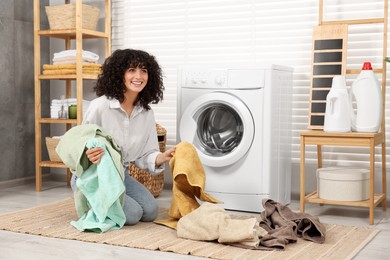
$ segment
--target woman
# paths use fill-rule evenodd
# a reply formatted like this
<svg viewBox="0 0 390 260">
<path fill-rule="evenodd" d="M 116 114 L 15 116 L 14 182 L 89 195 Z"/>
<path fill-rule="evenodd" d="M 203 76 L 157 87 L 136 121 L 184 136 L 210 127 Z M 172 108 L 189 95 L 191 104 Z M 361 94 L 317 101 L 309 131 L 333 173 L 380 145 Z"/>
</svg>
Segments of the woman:
<svg viewBox="0 0 390 260">
<path fill-rule="evenodd" d="M 125 49 L 115 51 L 104 63 L 96 85 L 94 89 L 98 97 L 90 103 L 83 120 L 83 124 L 94 124 L 98 125 L 113 137 L 116 142 L 121 146 L 123 165 L 125 169 L 125 180 L 126 194 L 123 207 L 127 225 L 133 225 L 141 221 L 152 221 L 156 219 L 158 212 L 158 205 L 151 193 L 140 183 L 130 176 L 128 170 L 129 163 L 133 162 L 140 168 L 148 170 L 152 174 L 159 174 L 164 168 L 164 164 L 171 159 L 174 147 L 162 153 L 159 151 L 154 114 L 149 104 L 156 104 L 163 99 L 163 92 L 162 71 L 154 57 L 146 52 L 139 50 Z M 103 154 L 103 148 L 95 147 L 86 151 L 87 158 L 94 164 L 98 163 Z M 75 177 L 72 181 L 72 187 L 75 183 Z"/>
</svg>

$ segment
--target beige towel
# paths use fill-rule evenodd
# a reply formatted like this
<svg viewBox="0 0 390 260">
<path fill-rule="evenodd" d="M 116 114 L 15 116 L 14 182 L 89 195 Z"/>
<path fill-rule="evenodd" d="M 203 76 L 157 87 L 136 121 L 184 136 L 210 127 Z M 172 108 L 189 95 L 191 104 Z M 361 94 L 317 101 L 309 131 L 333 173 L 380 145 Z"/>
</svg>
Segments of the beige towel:
<svg viewBox="0 0 390 260">
<path fill-rule="evenodd" d="M 197 153 L 193 145 L 187 142 L 182 142 L 176 145 L 176 150 L 173 157 L 169 163 L 171 169 L 173 182 L 173 190 L 172 199 L 168 214 L 173 219 L 167 220 L 156 220 L 155 223 L 166 225 L 172 228 L 176 228 L 177 220 L 197 209 L 200 205 L 196 198 L 201 199 L 199 200 L 215 203 L 221 203 L 221 202 L 204 192 L 206 177 L 204 170 Z"/>
<path fill-rule="evenodd" d="M 61 69 L 53 70 L 55 69 L 52 69 L 48 70 L 43 70 L 43 74 L 46 75 L 65 75 L 76 74 L 76 69 Z M 101 70 L 99 69 L 84 69 L 82 70 L 83 74 L 100 74 L 101 72 Z"/>
<path fill-rule="evenodd" d="M 228 243 L 234 245 L 238 243 L 248 247 L 258 248 L 261 237 L 267 234 L 267 231 L 259 227 L 257 219 L 253 217 L 245 219 L 232 219 L 223 208 L 205 201 L 200 207 L 180 219 L 177 224 L 177 233 L 178 237 L 195 240 L 209 241 L 216 240 L 220 243 Z"/>
</svg>

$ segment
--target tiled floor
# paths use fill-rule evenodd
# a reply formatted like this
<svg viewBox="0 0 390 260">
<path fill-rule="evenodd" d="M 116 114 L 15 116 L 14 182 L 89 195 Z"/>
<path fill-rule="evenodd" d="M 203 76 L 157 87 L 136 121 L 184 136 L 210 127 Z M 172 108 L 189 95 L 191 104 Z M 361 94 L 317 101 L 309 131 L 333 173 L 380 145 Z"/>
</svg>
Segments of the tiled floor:
<svg viewBox="0 0 390 260">
<path fill-rule="evenodd" d="M 70 259 L 74 260 L 79 259 L 102 259 L 106 260 L 111 259 L 133 259 L 146 260 L 157 259 L 161 260 L 184 259 L 204 259 L 198 257 L 153 251 L 120 247 L 69 240 L 57 239 L 0 231 L 0 259 L 3 260 L 37 259 L 41 260 L 54 259 Z M 0 213 L 9 212 L 57 201 L 72 196 L 72 192 L 63 182 L 49 181 L 44 181 L 44 191 L 37 193 L 35 190 L 35 184 L 32 182 L 10 187 L 0 183 Z M 359 208 L 332 206 L 320 206 L 316 204 L 307 204 L 306 208 L 306 212 L 310 214 L 319 216 L 321 221 L 325 223 L 331 223 L 361 226 L 370 226 L 368 223 L 368 210 L 364 208 Z M 355 259 L 390 259 L 390 215 L 389 211 L 383 212 L 381 208 L 375 209 L 375 223 L 372 227 L 378 228 L 382 231 L 357 255 Z M 157 199 L 161 207 L 169 207 L 171 195 L 171 191 L 165 190 Z M 299 201 L 293 201 L 289 207 L 293 210 L 298 210 L 299 206 Z"/>
</svg>

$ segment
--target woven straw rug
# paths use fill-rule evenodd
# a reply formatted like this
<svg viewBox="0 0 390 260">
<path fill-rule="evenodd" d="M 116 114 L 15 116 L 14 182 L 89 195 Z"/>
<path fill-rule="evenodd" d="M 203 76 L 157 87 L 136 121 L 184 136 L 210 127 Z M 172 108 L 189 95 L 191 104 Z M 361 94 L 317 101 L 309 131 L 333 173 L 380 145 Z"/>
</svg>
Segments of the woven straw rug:
<svg viewBox="0 0 390 260">
<path fill-rule="evenodd" d="M 77 220 L 72 198 L 65 200 L 25 210 L 0 215 L 0 229 L 10 231 L 56 238 L 75 240 L 135 248 L 172 252 L 216 259 L 335 259 L 350 259 L 355 255 L 379 232 L 373 228 L 363 227 L 355 227 L 336 225 L 326 225 L 327 229 L 326 240 L 325 244 L 318 244 L 299 239 L 297 243 L 289 244 L 284 251 L 265 251 L 244 249 L 211 242 L 195 241 L 177 238 L 175 230 L 152 223 L 140 223 L 134 226 L 126 226 L 120 230 L 112 231 L 101 234 L 86 232 L 80 232 L 68 223 L 72 220 Z M 163 210 L 160 215 L 164 218 L 167 210 Z"/>
</svg>

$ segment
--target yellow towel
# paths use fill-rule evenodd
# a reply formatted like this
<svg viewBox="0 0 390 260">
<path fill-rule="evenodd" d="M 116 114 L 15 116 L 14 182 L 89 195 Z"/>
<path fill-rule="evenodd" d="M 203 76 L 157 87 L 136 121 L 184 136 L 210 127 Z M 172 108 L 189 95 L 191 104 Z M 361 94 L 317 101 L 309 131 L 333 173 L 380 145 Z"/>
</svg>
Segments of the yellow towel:
<svg viewBox="0 0 390 260">
<path fill-rule="evenodd" d="M 61 64 L 57 65 L 45 64 L 43 66 L 43 70 L 50 70 L 67 69 L 76 69 L 76 64 Z M 82 66 L 84 70 L 84 68 L 93 69 L 99 69 L 103 66 L 101 64 L 89 63 L 83 63 Z"/>
<path fill-rule="evenodd" d="M 76 74 L 76 69 L 59 69 L 53 70 L 55 69 L 52 69 L 48 70 L 44 70 L 42 73 L 45 75 L 63 75 Z M 84 69 L 83 67 L 82 73 L 85 74 L 100 74 L 101 72 L 101 70 L 99 69 Z"/>
<path fill-rule="evenodd" d="M 173 181 L 173 192 L 172 199 L 168 214 L 173 219 L 165 220 L 156 220 L 155 223 L 166 225 L 172 228 L 176 228 L 177 220 L 197 209 L 200 205 L 196 199 L 197 198 L 203 201 L 214 203 L 222 203 L 205 192 L 204 191 L 206 176 L 204 170 L 197 153 L 193 145 L 187 142 L 181 142 L 176 146 L 176 150 L 173 157 L 169 163 L 171 169 Z"/>
</svg>

